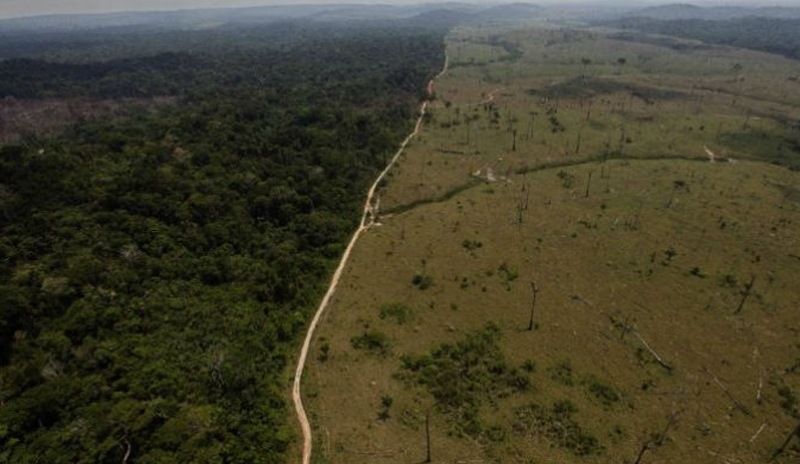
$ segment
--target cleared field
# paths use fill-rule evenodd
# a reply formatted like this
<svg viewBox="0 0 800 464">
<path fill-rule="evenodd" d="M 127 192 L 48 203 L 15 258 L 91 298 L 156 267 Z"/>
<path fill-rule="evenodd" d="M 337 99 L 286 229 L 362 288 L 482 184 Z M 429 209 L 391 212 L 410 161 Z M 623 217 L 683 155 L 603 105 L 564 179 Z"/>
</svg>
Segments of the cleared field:
<svg viewBox="0 0 800 464">
<path fill-rule="evenodd" d="M 432 462 L 632 462 L 765 463 L 799 423 L 800 380 L 800 176 L 794 171 L 767 162 L 798 166 L 798 82 L 787 79 L 800 73 L 798 63 L 764 54 L 704 46 L 673 48 L 613 39 L 601 31 L 569 31 L 550 28 L 507 32 L 462 29 L 453 33 L 447 48 L 454 67 L 436 85 L 438 99 L 424 134 L 411 146 L 382 194 L 383 224 L 372 228 L 360 241 L 320 330 L 305 387 L 315 428 L 315 462 L 423 462 L 426 457 L 426 426 L 429 422 Z M 794 439 L 775 462 L 795 462 L 800 439 Z"/>
<path fill-rule="evenodd" d="M 719 156 L 762 160 L 800 167 L 798 119 L 800 115 L 800 70 L 794 61 L 763 53 L 703 45 L 675 39 L 684 46 L 679 49 L 614 39 L 600 32 L 550 29 L 536 29 L 500 34 L 493 30 L 464 30 L 454 33 L 447 48 L 454 66 L 436 85 L 437 101 L 432 108 L 428 131 L 411 146 L 383 200 L 384 210 L 439 196 L 464 186 L 480 168 L 492 168 L 499 178 L 511 171 L 551 164 L 568 164 L 591 159 L 661 157 L 707 158 L 706 147 Z M 518 57 L 496 50 L 491 58 L 485 51 L 488 41 L 522 53 Z M 484 57 L 465 67 L 461 55 L 479 55 Z"/>
</svg>

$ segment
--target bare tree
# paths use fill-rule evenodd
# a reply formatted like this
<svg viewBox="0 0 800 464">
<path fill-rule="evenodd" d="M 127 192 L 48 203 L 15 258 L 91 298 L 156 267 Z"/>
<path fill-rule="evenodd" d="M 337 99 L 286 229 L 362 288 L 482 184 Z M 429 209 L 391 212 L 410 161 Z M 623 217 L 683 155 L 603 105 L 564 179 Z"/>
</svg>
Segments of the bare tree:
<svg viewBox="0 0 800 464">
<path fill-rule="evenodd" d="M 800 421 L 798 424 L 786 438 L 782 444 L 773 454 L 770 461 L 774 461 L 778 456 L 784 452 L 791 441 L 793 437 L 800 437 Z"/>
<path fill-rule="evenodd" d="M 534 327 L 534 313 L 537 293 L 539 292 L 539 288 L 535 282 L 531 281 L 530 283 L 533 296 L 532 298 L 532 302 L 530 314 L 529 325 L 527 330 L 532 331 Z"/>
<path fill-rule="evenodd" d="M 430 409 L 426 413 L 426 420 L 425 424 L 426 436 L 426 458 L 424 462 L 428 463 L 432 462 L 431 455 L 431 451 L 430 428 Z"/>
<path fill-rule="evenodd" d="M 591 182 L 593 171 L 589 171 L 587 183 L 585 193 L 585 198 L 588 198 L 589 196 Z"/>
<path fill-rule="evenodd" d="M 669 431 L 677 422 L 680 411 L 672 413 L 668 418 L 668 420 L 665 426 L 660 433 L 654 433 L 643 443 L 633 463 L 634 464 L 641 464 L 644 454 L 654 446 L 661 446 L 666 438 Z"/>
<path fill-rule="evenodd" d="M 748 297 L 750 296 L 752 287 L 753 287 L 756 278 L 753 274 L 749 283 L 745 287 L 745 289 L 741 292 L 742 298 L 737 308 L 733 314 L 738 314 L 742 309 Z"/>
</svg>

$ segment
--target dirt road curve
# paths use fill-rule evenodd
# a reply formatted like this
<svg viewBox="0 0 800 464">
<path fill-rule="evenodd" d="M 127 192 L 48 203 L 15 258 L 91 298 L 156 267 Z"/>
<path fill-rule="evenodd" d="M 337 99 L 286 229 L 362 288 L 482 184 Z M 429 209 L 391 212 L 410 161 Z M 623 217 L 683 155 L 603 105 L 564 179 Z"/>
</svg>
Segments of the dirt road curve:
<svg viewBox="0 0 800 464">
<path fill-rule="evenodd" d="M 329 287 L 320 304 L 309 326 L 299 357 L 292 390 L 292 398 L 303 433 L 303 445 L 302 460 L 303 464 L 310 464 L 312 449 L 312 437 L 311 428 L 304 408 L 300 389 L 302 377 L 310 345 L 321 317 L 337 287 L 343 271 L 349 259 L 351 253 L 358 239 L 362 233 L 368 230 L 375 218 L 376 212 L 373 204 L 375 193 L 379 184 L 395 164 L 410 140 L 418 134 L 428 107 L 429 101 L 424 101 L 420 108 L 420 115 L 417 121 L 413 132 L 407 136 L 391 160 L 375 180 L 368 192 L 366 199 L 360 224 L 350 241 L 331 280 Z M 445 62 L 442 71 L 428 83 L 428 93 L 432 94 L 434 81 L 444 75 L 448 68 L 449 59 L 445 54 Z"/>
</svg>

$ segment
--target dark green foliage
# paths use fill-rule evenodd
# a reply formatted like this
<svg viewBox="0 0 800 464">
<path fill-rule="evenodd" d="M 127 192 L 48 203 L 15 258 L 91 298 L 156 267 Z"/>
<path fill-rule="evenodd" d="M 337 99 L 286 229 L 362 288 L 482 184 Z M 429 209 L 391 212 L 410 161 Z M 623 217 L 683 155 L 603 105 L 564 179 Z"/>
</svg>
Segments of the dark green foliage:
<svg viewBox="0 0 800 464">
<path fill-rule="evenodd" d="M 680 37 L 694 39 L 713 44 L 720 44 L 766 51 L 786 56 L 791 58 L 800 59 L 800 36 L 797 32 L 800 27 L 800 19 L 781 19 L 751 17 L 722 21 L 693 19 L 671 20 L 659 20 L 647 18 L 627 18 L 614 22 L 614 26 L 624 29 L 633 29 L 652 34 L 670 35 Z M 697 46 L 683 42 L 668 42 L 663 44 L 679 50 Z M 617 37 L 624 40 L 640 40 L 640 36 L 626 34 Z"/>
<path fill-rule="evenodd" d="M 162 53 L 152 56 L 79 64 L 55 63 L 26 58 L 6 60 L 0 63 L 0 95 L 21 98 L 33 98 L 49 96 L 75 96 L 82 95 L 113 98 L 164 95 L 175 95 L 181 92 L 180 82 L 190 79 L 194 80 L 200 77 L 198 72 L 203 68 L 214 65 L 203 60 L 185 53 Z"/>
<path fill-rule="evenodd" d="M 475 240 L 467 240 L 465 239 L 462 243 L 462 247 L 471 252 L 476 250 L 482 247 L 483 246 L 482 242 Z"/>
<path fill-rule="evenodd" d="M 719 138 L 720 143 L 738 153 L 768 162 L 787 167 L 794 170 L 800 170 L 800 130 L 792 129 L 782 132 L 753 129 L 722 133 Z"/>
<path fill-rule="evenodd" d="M 553 381 L 566 386 L 571 386 L 575 384 L 575 378 L 571 364 L 569 360 L 566 360 L 555 365 L 548 369 L 548 374 Z"/>
<path fill-rule="evenodd" d="M 384 357 L 391 354 L 391 343 L 387 335 L 376 330 L 369 330 L 371 331 L 366 331 L 362 334 L 351 338 L 351 344 L 355 349 L 367 351 L 369 353 Z"/>
<path fill-rule="evenodd" d="M 324 362 L 328 360 L 329 358 L 330 349 L 330 345 L 328 342 L 324 341 L 320 344 L 319 353 L 317 358 L 320 362 Z"/>
<path fill-rule="evenodd" d="M 575 176 L 560 169 L 557 174 L 557 175 L 562 182 L 563 187 L 567 189 L 571 188 L 574 184 L 575 180 Z"/>
<path fill-rule="evenodd" d="M 689 274 L 693 276 L 701 278 L 706 278 L 706 274 L 698 267 L 696 266 L 691 269 L 690 268 Z"/>
<path fill-rule="evenodd" d="M 522 369 L 529 373 L 534 373 L 536 370 L 536 366 L 537 368 L 535 361 L 531 360 L 532 359 L 527 359 L 523 364 Z"/>
<path fill-rule="evenodd" d="M 577 77 L 556 83 L 540 89 L 529 89 L 528 94 L 555 99 L 564 98 L 587 99 L 609 94 L 620 93 L 629 94 L 642 100 L 647 103 L 653 103 L 657 100 L 665 100 L 678 98 L 684 95 L 680 92 L 665 90 L 612 80 L 600 78 Z"/>
<path fill-rule="evenodd" d="M 800 403 L 792 388 L 784 383 L 777 384 L 777 392 L 780 399 L 780 404 L 785 413 L 793 417 L 800 417 Z"/>
<path fill-rule="evenodd" d="M 412 284 L 421 290 L 425 290 L 433 285 L 433 277 L 427 274 L 423 273 L 419 273 L 414 275 L 412 279 Z"/>
<path fill-rule="evenodd" d="M 443 344 L 420 356 L 403 356 L 401 369 L 397 375 L 408 382 L 422 386 L 433 396 L 439 409 L 450 417 L 450 421 L 456 432 L 476 436 L 483 432 L 479 416 L 480 406 L 486 402 L 492 403 L 513 393 L 526 391 L 532 388 L 529 378 L 517 369 L 508 366 L 498 345 L 501 330 L 496 326 L 490 323 L 482 330 L 470 334 L 454 344 Z"/>
<path fill-rule="evenodd" d="M 556 446 L 567 449 L 577 456 L 584 456 L 598 453 L 602 451 L 602 447 L 597 439 L 578 424 L 573 417 L 577 410 L 573 403 L 568 400 L 561 400 L 554 403 L 550 409 L 535 403 L 518 408 L 514 412 L 515 418 L 512 427 L 515 432 L 523 436 L 528 435 L 542 436 Z"/>
<path fill-rule="evenodd" d="M 520 59 L 524 54 L 524 52 L 518 44 L 511 42 L 499 35 L 493 35 L 488 37 L 487 43 L 491 45 L 501 47 L 508 54 L 499 58 L 498 61 L 509 61 L 514 62 Z"/>
<path fill-rule="evenodd" d="M 491 426 L 487 427 L 483 435 L 490 441 L 495 442 L 503 442 L 506 438 L 506 430 L 502 426 L 496 425 Z"/>
<path fill-rule="evenodd" d="M 390 395 L 385 395 L 381 397 L 381 406 L 380 410 L 378 414 L 378 418 L 383 421 L 387 420 L 391 417 L 390 413 L 390 409 L 393 403 L 393 399 Z"/>
<path fill-rule="evenodd" d="M 498 276 L 502 279 L 504 287 L 509 291 L 511 290 L 511 285 L 519 276 L 519 271 L 515 268 L 511 266 L 504 262 L 498 268 Z"/>
<path fill-rule="evenodd" d="M 611 386 L 604 383 L 598 379 L 594 378 L 590 378 L 587 382 L 589 391 L 593 396 L 596 399 L 605 407 L 611 407 L 621 399 L 619 393 Z"/>
<path fill-rule="evenodd" d="M 344 243 L 357 224 L 365 188 L 411 126 L 421 89 L 442 63 L 441 34 L 402 28 L 374 31 L 309 25 L 274 43 L 264 39 L 277 33 L 226 29 L 185 32 L 205 45 L 202 51 L 140 53 L 161 40 L 151 36 L 146 44 L 128 43 L 126 55 L 95 62 L 64 64 L 31 60 L 0 63 L 2 94 L 26 97 L 178 95 L 177 103 L 158 112 L 129 111 L 120 117 L 78 122 L 63 134 L 0 149 L 0 462 L 121 462 L 130 442 L 132 462 L 285 463 L 285 449 L 294 439 L 282 376 Z"/>
</svg>

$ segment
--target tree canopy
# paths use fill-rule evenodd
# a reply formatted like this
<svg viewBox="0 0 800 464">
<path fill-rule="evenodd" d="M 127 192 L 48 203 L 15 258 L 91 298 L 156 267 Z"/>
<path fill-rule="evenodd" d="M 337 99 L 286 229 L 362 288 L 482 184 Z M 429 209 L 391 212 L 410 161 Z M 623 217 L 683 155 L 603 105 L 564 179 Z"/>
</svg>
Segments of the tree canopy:
<svg viewBox="0 0 800 464">
<path fill-rule="evenodd" d="M 115 43 L 98 57 L 92 41 L 64 61 L 22 56 L 0 62 L 0 96 L 27 99 L 91 96 L 107 98 L 173 95 L 177 102 L 154 112 L 131 106 L 123 116 L 76 121 L 61 133 L 0 147 L 0 462 L 121 462 L 128 451 L 132 462 L 285 462 L 285 450 L 293 438 L 283 376 L 310 313 L 349 234 L 357 224 L 364 189 L 408 130 L 425 83 L 441 66 L 443 31 L 415 27 L 407 23 L 377 27 L 305 23 L 170 33 L 173 41 L 140 32 L 142 43 Z M 175 48 L 181 41 L 205 46 Z"/>
</svg>

